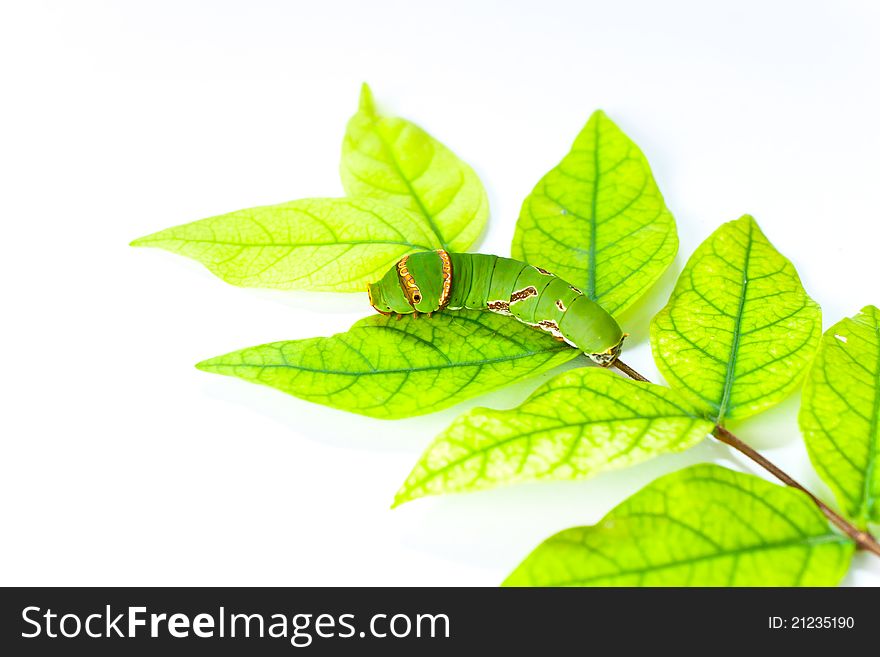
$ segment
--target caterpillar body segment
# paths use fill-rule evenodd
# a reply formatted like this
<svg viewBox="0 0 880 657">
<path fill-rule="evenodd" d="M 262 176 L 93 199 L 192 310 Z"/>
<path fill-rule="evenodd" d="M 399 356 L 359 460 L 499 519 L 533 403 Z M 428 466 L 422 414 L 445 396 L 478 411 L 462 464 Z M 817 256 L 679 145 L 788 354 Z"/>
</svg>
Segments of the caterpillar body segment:
<svg viewBox="0 0 880 657">
<path fill-rule="evenodd" d="M 378 282 L 369 286 L 370 303 L 379 312 L 385 314 L 428 314 L 446 309 L 453 310 L 464 308 L 488 311 L 511 316 L 524 323 L 545 331 L 579 349 L 600 365 L 609 366 L 619 355 L 625 335 L 615 320 L 600 306 L 575 287 L 545 270 L 513 259 L 481 254 L 450 253 L 440 250 L 413 254 L 403 258 Z"/>
</svg>

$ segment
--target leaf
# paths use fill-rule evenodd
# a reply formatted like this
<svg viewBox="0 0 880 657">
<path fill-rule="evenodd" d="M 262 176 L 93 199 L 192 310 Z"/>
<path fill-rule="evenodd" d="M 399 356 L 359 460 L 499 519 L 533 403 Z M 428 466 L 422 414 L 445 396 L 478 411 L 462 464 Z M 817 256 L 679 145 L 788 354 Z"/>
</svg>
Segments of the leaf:
<svg viewBox="0 0 880 657">
<path fill-rule="evenodd" d="M 646 159 L 638 147 L 601 111 L 596 111 L 576 139 L 571 150 L 558 165 L 544 176 L 523 203 L 512 246 L 513 257 L 544 267 L 577 286 L 614 316 L 623 312 L 656 281 L 672 262 L 678 249 L 678 240 L 673 216 L 666 207 Z"/>
<path fill-rule="evenodd" d="M 475 311 L 448 311 L 426 318 L 403 317 L 400 321 L 377 314 L 359 321 L 347 332 L 330 337 L 279 342 L 248 348 L 201 362 L 196 367 L 205 371 L 232 376 L 273 387 L 300 398 L 344 410 L 384 419 L 402 418 L 433 412 L 488 391 L 552 368 L 576 357 L 580 353 L 546 334 L 499 315 Z"/>
<path fill-rule="evenodd" d="M 539 480 L 566 480 L 586 478 L 601 471 L 625 467 L 666 452 L 682 451 L 698 443 L 711 432 L 713 424 L 699 416 L 673 392 L 661 386 L 625 379 L 609 371 L 596 368 L 582 368 L 563 373 L 540 387 L 520 407 L 505 411 L 477 407 L 461 416 L 429 446 L 396 496 L 395 506 L 422 496 L 487 489 L 502 485 Z"/>
<path fill-rule="evenodd" d="M 822 338 L 818 354 L 807 376 L 799 419 L 811 460 L 822 477 L 832 489 L 846 514 L 864 527 L 867 522 L 880 523 L 880 310 L 873 306 L 867 306 L 855 317 L 845 319 L 831 327 Z"/>
<path fill-rule="evenodd" d="M 800 491 L 771 484 L 755 476 L 740 473 L 715 465 L 701 464 L 659 478 L 610 511 L 597 525 L 564 530 L 543 542 L 506 578 L 505 586 L 834 586 L 846 573 L 854 547 L 847 538 L 834 532 L 820 511 Z"/>
<path fill-rule="evenodd" d="M 652 349 L 660 371 L 670 384 L 720 424 L 729 419 L 740 419 L 757 413 L 780 402 L 797 386 L 815 351 L 821 332 L 821 312 L 819 306 L 805 293 L 794 266 L 772 246 L 751 216 L 746 215 L 737 220 L 724 224 L 699 246 L 686 265 L 667 305 L 653 320 L 651 328 Z"/>
<path fill-rule="evenodd" d="M 394 203 L 423 217 L 444 248 L 454 251 L 466 251 L 478 238 L 486 226 L 488 215 L 488 200 L 481 182 L 472 169 L 442 144 L 416 125 L 402 118 L 380 116 L 376 111 L 370 89 L 365 83 L 362 88 L 358 112 L 350 119 L 343 143 L 340 171 L 344 189 L 349 196 L 374 198 Z"/>
<path fill-rule="evenodd" d="M 424 219 L 394 205 L 370 199 L 306 199 L 234 212 L 167 229 L 133 241 L 132 246 L 157 247 L 198 260 L 216 275 L 227 282 L 237 286 L 348 292 L 364 292 L 367 284 L 378 279 L 400 258 L 409 253 L 437 248 L 439 244 Z"/>
</svg>

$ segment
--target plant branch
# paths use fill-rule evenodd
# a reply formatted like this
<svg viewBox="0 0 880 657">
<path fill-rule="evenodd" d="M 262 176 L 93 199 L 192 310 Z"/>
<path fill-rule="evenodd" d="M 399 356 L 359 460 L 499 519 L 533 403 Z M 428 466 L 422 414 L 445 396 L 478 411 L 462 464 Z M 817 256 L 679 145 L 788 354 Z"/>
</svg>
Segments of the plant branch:
<svg viewBox="0 0 880 657">
<path fill-rule="evenodd" d="M 715 438 L 740 452 L 772 474 L 786 485 L 798 489 L 809 497 L 832 523 L 856 542 L 860 549 L 864 549 L 880 556 L 880 544 L 869 532 L 858 529 L 829 507 L 821 500 L 777 466 L 723 427 L 717 425 L 711 433 Z"/>
<path fill-rule="evenodd" d="M 828 519 L 832 523 L 854 541 L 859 548 L 880 556 L 880 542 L 867 531 L 859 529 L 829 507 L 821 500 L 793 478 L 758 452 L 722 426 L 716 425 L 712 432 L 712 436 L 719 441 L 733 448 L 763 468 L 787 486 L 794 488 L 806 494 Z M 643 382 L 649 382 L 647 378 L 618 359 L 612 364 L 627 376 L 635 380 Z"/>
<path fill-rule="evenodd" d="M 616 359 L 613 364 L 619 370 L 632 379 L 643 382 L 650 382 L 648 379 L 635 370 L 618 359 Z"/>
</svg>

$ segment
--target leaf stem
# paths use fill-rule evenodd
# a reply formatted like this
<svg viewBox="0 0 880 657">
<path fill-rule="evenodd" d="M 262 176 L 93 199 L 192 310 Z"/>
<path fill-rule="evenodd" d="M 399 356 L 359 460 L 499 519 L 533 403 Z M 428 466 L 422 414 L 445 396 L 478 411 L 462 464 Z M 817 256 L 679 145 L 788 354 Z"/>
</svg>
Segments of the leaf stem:
<svg viewBox="0 0 880 657">
<path fill-rule="evenodd" d="M 716 425 L 712 432 L 712 436 L 719 441 L 733 448 L 763 468 L 787 486 L 797 489 L 807 495 L 826 517 L 833 524 L 855 542 L 858 548 L 872 553 L 880 557 L 880 542 L 867 531 L 859 529 L 829 507 L 815 495 L 784 471 L 722 426 Z M 644 382 L 650 381 L 634 369 L 617 359 L 612 365 L 634 380 Z"/>
<path fill-rule="evenodd" d="M 618 357 L 613 363 L 613 365 L 627 376 L 632 379 L 643 382 L 650 382 L 648 379 L 632 368 L 624 363 Z"/>
</svg>

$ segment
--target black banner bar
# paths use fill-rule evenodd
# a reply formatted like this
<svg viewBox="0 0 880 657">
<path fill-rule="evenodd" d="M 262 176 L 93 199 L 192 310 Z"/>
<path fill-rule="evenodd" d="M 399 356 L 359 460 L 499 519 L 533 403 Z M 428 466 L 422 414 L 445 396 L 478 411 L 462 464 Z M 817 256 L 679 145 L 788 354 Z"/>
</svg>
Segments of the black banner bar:
<svg viewBox="0 0 880 657">
<path fill-rule="evenodd" d="M 159 654 L 164 655 L 220 654 L 275 655 L 304 653 L 317 655 L 374 654 L 466 654 L 481 649 L 523 654 L 567 647 L 588 654 L 610 645 L 629 655 L 632 650 L 674 649 L 683 654 L 704 654 L 715 649 L 826 648 L 837 650 L 876 643 L 880 626 L 875 589 L 580 589 L 338 588 L 15 588 L 2 590 L 2 647 L 4 655 L 46 655 L 78 653 L 93 655 Z"/>
</svg>

